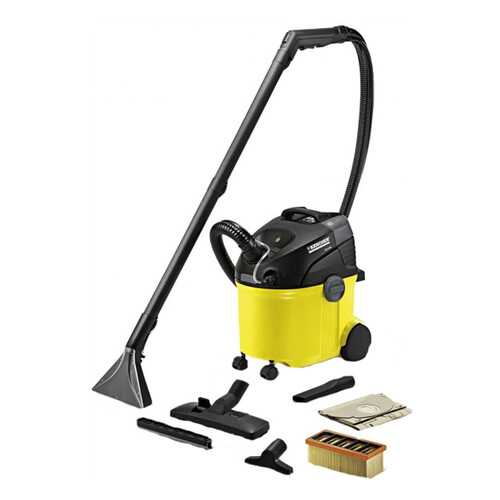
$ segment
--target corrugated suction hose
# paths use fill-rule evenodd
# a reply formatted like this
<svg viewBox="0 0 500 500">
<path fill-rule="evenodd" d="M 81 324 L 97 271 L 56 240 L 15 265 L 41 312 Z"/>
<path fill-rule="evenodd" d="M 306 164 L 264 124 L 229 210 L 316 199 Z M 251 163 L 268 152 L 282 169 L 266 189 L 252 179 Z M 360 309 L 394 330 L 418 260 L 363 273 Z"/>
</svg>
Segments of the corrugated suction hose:
<svg viewBox="0 0 500 500">
<path fill-rule="evenodd" d="M 235 283 L 235 267 L 228 254 L 222 239 L 223 236 L 227 236 L 237 243 L 242 252 L 242 255 L 248 263 L 252 264 L 257 263 L 263 254 L 265 249 L 259 246 L 253 236 L 247 231 L 235 222 L 229 220 L 225 220 L 215 224 L 211 229 L 210 234 L 210 240 L 212 248 L 219 263 L 225 273 L 233 284 Z"/>
</svg>

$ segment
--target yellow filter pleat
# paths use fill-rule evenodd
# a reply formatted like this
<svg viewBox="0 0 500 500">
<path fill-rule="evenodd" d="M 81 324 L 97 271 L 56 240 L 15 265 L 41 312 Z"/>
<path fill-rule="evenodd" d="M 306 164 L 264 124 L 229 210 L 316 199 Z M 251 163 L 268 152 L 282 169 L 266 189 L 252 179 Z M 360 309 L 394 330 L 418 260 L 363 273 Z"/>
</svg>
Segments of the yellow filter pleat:
<svg viewBox="0 0 500 500">
<path fill-rule="evenodd" d="M 332 469 L 337 471 L 370 478 L 383 471 L 383 454 L 381 453 L 366 461 L 357 459 L 353 457 L 340 454 L 321 448 L 309 446 L 309 461 L 313 464 Z"/>
</svg>

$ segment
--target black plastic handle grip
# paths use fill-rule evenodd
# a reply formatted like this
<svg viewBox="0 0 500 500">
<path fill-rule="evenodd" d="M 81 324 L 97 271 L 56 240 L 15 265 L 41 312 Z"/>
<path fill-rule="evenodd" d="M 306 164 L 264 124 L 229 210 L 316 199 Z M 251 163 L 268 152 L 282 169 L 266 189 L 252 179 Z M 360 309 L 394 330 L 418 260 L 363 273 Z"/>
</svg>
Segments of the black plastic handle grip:
<svg viewBox="0 0 500 500">
<path fill-rule="evenodd" d="M 138 427 L 163 435 L 172 439 L 208 449 L 212 449 L 212 443 L 210 438 L 184 429 L 173 427 L 163 423 L 146 418 L 138 418 L 137 423 Z"/>
<path fill-rule="evenodd" d="M 315 29 L 293 30 L 287 32 L 283 40 L 283 44 L 289 46 L 294 53 L 298 50 L 301 50 L 325 46 L 336 43 L 341 43 L 352 40 L 358 37 L 361 41 L 362 39 L 361 35 L 356 31 L 350 28 L 343 26 L 336 26 L 338 27 Z"/>
<path fill-rule="evenodd" d="M 352 387 L 355 385 L 355 379 L 351 376 L 345 376 L 340 378 L 331 380 L 326 383 L 293 396 L 293 401 L 298 402 L 307 402 L 329 395 L 333 394 Z"/>
<path fill-rule="evenodd" d="M 318 222 L 325 218 L 326 213 L 306 208 L 307 207 L 293 207 L 283 211 L 281 215 L 284 219 L 291 220 L 297 220 L 293 217 L 297 215 L 299 216 L 303 215 L 304 216 L 308 216 L 314 218 L 316 222 Z"/>
</svg>

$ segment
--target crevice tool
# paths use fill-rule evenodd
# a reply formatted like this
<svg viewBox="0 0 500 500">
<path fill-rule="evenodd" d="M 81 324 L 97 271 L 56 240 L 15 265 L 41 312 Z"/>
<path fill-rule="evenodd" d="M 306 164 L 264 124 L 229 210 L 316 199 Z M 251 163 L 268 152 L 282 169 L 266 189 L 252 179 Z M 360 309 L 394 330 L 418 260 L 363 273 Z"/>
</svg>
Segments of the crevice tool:
<svg viewBox="0 0 500 500">
<path fill-rule="evenodd" d="M 293 401 L 298 402 L 308 402 L 328 395 L 333 394 L 352 387 L 355 385 L 355 379 L 351 376 L 345 376 L 340 378 L 331 380 L 323 384 L 300 393 L 293 396 Z"/>
<path fill-rule="evenodd" d="M 289 465 L 279 460 L 279 457 L 286 451 L 287 447 L 286 443 L 281 439 L 276 439 L 264 450 L 260 456 L 250 456 L 245 459 L 245 463 L 257 466 L 266 467 L 287 475 L 293 473 L 293 468 Z"/>
<path fill-rule="evenodd" d="M 186 443 L 206 449 L 212 449 L 212 442 L 209 437 L 183 429 L 170 426 L 166 424 L 146 418 L 138 418 L 137 423 L 138 427 L 154 432 L 180 442 Z"/>
</svg>

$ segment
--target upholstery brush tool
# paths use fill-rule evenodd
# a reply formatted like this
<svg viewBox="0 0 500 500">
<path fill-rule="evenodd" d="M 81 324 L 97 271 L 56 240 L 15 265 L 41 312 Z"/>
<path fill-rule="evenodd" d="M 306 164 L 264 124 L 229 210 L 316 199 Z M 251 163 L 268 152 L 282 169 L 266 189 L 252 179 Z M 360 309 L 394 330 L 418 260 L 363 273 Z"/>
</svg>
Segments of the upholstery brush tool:
<svg viewBox="0 0 500 500">
<path fill-rule="evenodd" d="M 238 403 L 248 387 L 248 383 L 237 379 L 232 385 L 228 393 L 224 395 L 211 404 L 208 399 L 200 397 L 197 402 L 186 403 L 171 410 L 171 416 L 178 419 L 191 421 L 205 426 L 210 427 L 226 432 L 241 436 L 248 439 L 255 439 L 266 433 L 269 429 L 269 422 L 259 418 L 248 414 L 232 410 Z"/>
<path fill-rule="evenodd" d="M 281 461 L 279 457 L 286 451 L 287 447 L 286 443 L 281 439 L 276 439 L 262 452 L 260 456 L 250 456 L 245 459 L 245 463 L 252 465 L 268 468 L 287 475 L 293 473 L 293 468 L 289 465 Z"/>
<path fill-rule="evenodd" d="M 338 471 L 360 476 L 370 478 L 383 471 L 383 456 L 386 446 L 381 444 L 355 438 L 349 436 L 326 430 L 321 432 L 307 439 L 309 462 L 313 464 L 318 465 Z"/>
<path fill-rule="evenodd" d="M 186 443 L 206 449 L 212 449 L 212 442 L 209 437 L 199 434 L 180 428 L 173 427 L 163 423 L 146 418 L 138 418 L 137 423 L 138 427 L 154 432 L 180 442 Z"/>
</svg>

